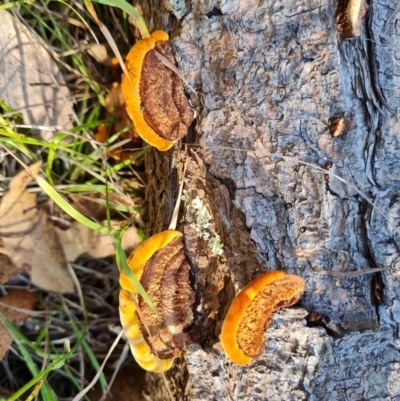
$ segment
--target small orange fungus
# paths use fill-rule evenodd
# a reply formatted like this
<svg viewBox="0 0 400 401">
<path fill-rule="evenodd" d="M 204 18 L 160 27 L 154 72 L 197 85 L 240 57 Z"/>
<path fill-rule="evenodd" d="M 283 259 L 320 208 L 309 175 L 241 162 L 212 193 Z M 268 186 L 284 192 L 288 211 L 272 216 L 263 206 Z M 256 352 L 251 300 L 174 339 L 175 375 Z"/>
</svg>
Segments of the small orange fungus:
<svg viewBox="0 0 400 401">
<path fill-rule="evenodd" d="M 120 317 L 124 332 L 129 342 L 132 353 L 139 365 L 148 371 L 159 372 L 168 370 L 172 365 L 175 357 L 180 355 L 185 345 L 186 336 L 183 330 L 190 325 L 193 319 L 192 306 L 194 302 L 194 294 L 190 284 L 189 275 L 190 267 L 183 252 L 183 234 L 174 230 L 167 230 L 151 237 L 136 248 L 128 259 L 128 266 L 140 281 L 157 310 L 156 314 L 151 308 L 141 297 L 124 272 L 121 272 L 120 281 L 121 288 L 120 297 Z M 139 306 L 145 321 L 145 325 L 139 318 L 133 297 Z M 150 332 L 150 336 L 145 326 L 146 325 Z"/>
<path fill-rule="evenodd" d="M 366 0 L 339 0 L 338 5 L 336 19 L 338 31 L 342 38 L 345 39 L 357 37 L 360 37 L 362 33 L 362 23 L 367 13 L 369 7 Z"/>
<path fill-rule="evenodd" d="M 132 48 L 126 58 L 126 66 L 129 73 L 129 78 L 123 73 L 121 86 L 125 97 L 127 111 L 135 126 L 135 130 L 146 142 L 162 151 L 170 149 L 175 141 L 185 136 L 188 128 L 194 119 L 194 114 L 188 103 L 181 78 L 174 72 L 163 64 L 157 55 L 157 52 L 163 56 L 174 65 L 175 61 L 169 39 L 168 34 L 162 31 L 155 31 L 148 37 L 137 42 Z"/>
<path fill-rule="evenodd" d="M 281 308 L 291 306 L 299 300 L 304 291 L 304 281 L 301 277 L 280 271 L 271 271 L 259 277 L 242 289 L 233 300 L 222 327 L 221 338 L 221 344 L 227 356 L 235 363 L 245 365 L 262 354 L 265 344 L 265 332 L 272 320 L 273 312 Z"/>
</svg>

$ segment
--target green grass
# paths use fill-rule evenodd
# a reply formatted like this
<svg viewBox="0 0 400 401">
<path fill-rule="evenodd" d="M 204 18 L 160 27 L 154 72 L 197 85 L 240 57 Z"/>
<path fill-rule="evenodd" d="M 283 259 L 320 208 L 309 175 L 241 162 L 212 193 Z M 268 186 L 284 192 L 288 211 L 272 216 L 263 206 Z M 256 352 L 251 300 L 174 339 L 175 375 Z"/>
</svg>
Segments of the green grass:
<svg viewBox="0 0 400 401">
<path fill-rule="evenodd" d="M 7 399 L 10 401 L 18 400 L 17 399 L 26 392 L 34 385 L 40 382 L 41 384 L 39 388 L 43 399 L 46 400 L 56 401 L 57 397 L 44 379 L 45 379 L 52 370 L 61 368 L 72 353 L 72 350 L 61 356 L 52 362 L 48 364 L 46 368 L 42 371 L 40 371 L 36 363 L 28 350 L 28 347 L 34 347 L 8 319 L 0 313 L 0 318 L 12 334 L 16 345 L 15 350 L 20 357 L 21 361 L 23 360 L 26 364 L 33 377 L 33 379 L 22 387 L 12 396 Z"/>
<path fill-rule="evenodd" d="M 75 3 L 42 1 L 33 2 L 27 1 L 14 1 L 0 7 L 20 14 L 25 23 L 42 38 L 68 78 L 66 82 L 77 100 L 74 107 L 74 125 L 70 130 L 57 131 L 50 142 L 30 136 L 20 115 L 0 98 L 0 150 L 4 158 L 0 172 L 0 183 L 6 191 L 6 183 L 20 170 L 39 160 L 43 162 L 40 175 L 32 174 L 37 183 L 30 186 L 31 190 L 40 191 L 42 199 L 47 197 L 71 218 L 99 232 L 112 235 L 115 239 L 116 259 L 120 268 L 126 272 L 147 302 L 152 304 L 137 279 L 131 274 L 126 262 L 126 256 L 121 246 L 122 233 L 132 222 L 132 217 L 140 211 L 140 205 L 136 204 L 132 197 L 137 195 L 126 190 L 135 174 L 131 165 L 147 151 L 142 149 L 123 162 L 115 162 L 107 158 L 107 148 L 119 143 L 121 134 L 131 127 L 114 134 L 104 145 L 93 140 L 96 127 L 103 123 L 110 123 L 112 119 L 105 117 L 103 110 L 107 88 L 112 82 L 97 81 L 95 76 L 105 76 L 107 72 L 100 66 L 98 71 L 92 69 L 93 61 L 88 64 L 80 49 L 83 42 L 94 42 L 94 35 L 104 43 L 104 38 L 86 10 L 72 7 Z M 0 317 L 12 334 L 14 343 L 6 359 L 9 366 L 25 364 L 24 374 L 14 380 L 14 394 L 8 400 L 17 400 L 23 395 L 29 399 L 56 400 L 67 395 L 57 393 L 57 386 L 50 384 L 62 380 L 69 380 L 76 394 L 84 388 L 84 378 L 77 374 L 85 360 L 84 372 L 98 372 L 100 365 L 90 337 L 89 324 L 98 312 L 91 312 L 92 299 L 86 295 L 77 298 L 75 295 L 64 297 L 44 294 L 40 307 L 52 315 L 41 318 L 29 318 L 35 329 L 17 328 L 1 314 Z M 116 24 L 112 17 L 113 13 L 120 15 L 120 27 L 125 30 L 122 35 L 118 30 L 111 33 L 115 40 L 114 46 L 126 53 L 127 47 L 126 38 L 132 38 L 126 14 L 133 14 L 143 35 L 148 33 L 144 23 L 138 16 L 136 10 L 125 1 L 99 1 L 95 7 L 98 18 L 111 29 Z M 67 195 L 84 196 L 91 193 L 101 194 L 97 202 L 105 205 L 108 223 L 104 225 L 84 215 L 71 205 Z M 114 210 L 126 217 L 126 222 L 119 231 L 110 228 L 110 214 Z M 113 191 L 131 202 L 122 206 L 109 201 L 108 197 Z M 60 347 L 58 329 L 72 341 L 70 346 L 68 340 Z M 110 14 L 105 4 L 123 8 L 123 12 L 115 10 Z M 102 374 L 99 380 L 103 393 L 107 386 L 105 378 Z M 86 277 L 81 277 L 81 286 L 85 287 Z M 21 386 L 15 390 L 15 384 Z"/>
</svg>

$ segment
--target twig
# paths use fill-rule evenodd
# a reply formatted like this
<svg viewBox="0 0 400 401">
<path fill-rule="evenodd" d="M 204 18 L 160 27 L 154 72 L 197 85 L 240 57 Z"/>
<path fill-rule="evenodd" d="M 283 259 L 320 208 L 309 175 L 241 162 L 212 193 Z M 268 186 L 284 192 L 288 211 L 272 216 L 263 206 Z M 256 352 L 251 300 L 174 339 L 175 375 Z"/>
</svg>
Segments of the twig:
<svg viewBox="0 0 400 401">
<path fill-rule="evenodd" d="M 124 361 L 125 361 L 130 349 L 129 344 L 127 341 L 124 346 L 123 350 L 119 358 L 115 367 L 115 369 L 111 378 L 108 384 L 108 386 L 105 392 L 101 398 L 100 397 L 99 401 L 105 401 L 106 398 L 110 391 L 113 384 L 122 365 Z"/>
<path fill-rule="evenodd" d="M 81 400 L 86 393 L 93 387 L 98 380 L 103 371 L 103 370 L 108 359 L 111 355 L 114 349 L 117 345 L 122 336 L 123 333 L 122 329 L 120 333 L 118 336 L 115 340 L 108 352 L 106 357 L 103 362 L 99 370 L 93 379 L 87 387 L 85 388 L 74 397 L 72 401 L 77 401 Z"/>
<path fill-rule="evenodd" d="M 388 268 L 373 268 L 369 269 L 365 269 L 357 271 L 343 272 L 338 272 L 326 270 L 314 270 L 314 272 L 320 274 L 329 276 L 340 279 L 343 279 L 356 277 L 367 274 L 372 274 L 377 272 L 388 271 L 395 271 L 398 269 Z"/>
</svg>

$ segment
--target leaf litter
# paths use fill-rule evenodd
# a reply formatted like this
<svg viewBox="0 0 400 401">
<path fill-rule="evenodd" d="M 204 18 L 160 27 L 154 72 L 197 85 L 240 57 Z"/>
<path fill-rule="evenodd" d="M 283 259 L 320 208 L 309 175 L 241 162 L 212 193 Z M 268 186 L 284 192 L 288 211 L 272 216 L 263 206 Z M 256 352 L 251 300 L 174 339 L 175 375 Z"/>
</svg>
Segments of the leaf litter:
<svg viewBox="0 0 400 401">
<path fill-rule="evenodd" d="M 70 101 L 71 96 L 60 70 L 57 65 L 45 49 L 43 43 L 18 20 L 5 10 L 0 10 L 0 98 L 13 109 L 22 113 L 25 124 L 37 126 L 32 132 L 48 142 L 52 139 L 54 132 L 39 127 L 59 126 L 65 129 L 71 128 L 73 111 Z"/>
<path fill-rule="evenodd" d="M 56 232 L 61 241 L 64 252 L 68 261 L 75 261 L 79 256 L 87 254 L 94 258 L 104 258 L 115 254 L 114 238 L 109 235 L 94 231 L 78 222 L 74 222 L 68 230 L 63 230 L 56 227 Z M 138 236 L 136 228 L 131 227 L 126 230 L 122 239 L 122 246 L 124 250 L 135 248 L 141 241 Z M 112 226 L 114 226 L 118 223 L 111 221 Z M 106 225 L 107 221 L 102 223 Z"/>
<path fill-rule="evenodd" d="M 0 312 L 14 324 L 18 325 L 22 324 L 29 316 L 29 313 L 33 308 L 38 300 L 38 293 L 25 290 L 12 290 L 6 295 L 0 298 Z M 11 345 L 13 340 L 12 336 L 4 324 L 0 320 L 0 361 L 2 360 Z"/>
<path fill-rule="evenodd" d="M 9 192 L 5 194 L 0 205 L 0 231 L 4 245 L 14 265 L 20 270 L 30 273 L 32 283 L 43 289 L 63 293 L 74 292 L 74 285 L 68 270 L 67 261 L 60 242 L 53 225 L 49 220 L 45 211 L 37 208 L 37 195 L 27 191 L 27 186 L 33 179 L 27 170 L 23 170 L 11 180 Z M 42 162 L 37 162 L 30 167 L 33 172 L 37 174 Z"/>
<path fill-rule="evenodd" d="M 41 265 L 47 265 L 48 238 L 55 238 L 57 252 L 64 254 L 62 266 L 66 260 L 74 260 L 79 255 L 86 253 L 96 258 L 115 254 L 114 244 L 110 240 L 109 236 L 99 234 L 78 223 L 71 224 L 72 231 L 66 236 L 69 230 L 60 233 L 59 229 L 51 224 L 47 211 L 42 202 L 38 208 L 36 196 L 27 190 L 27 186 L 32 181 L 30 177 L 25 176 L 20 185 L 23 189 L 15 192 L 20 196 L 13 203 L 11 198 L 4 204 L 5 195 L 0 206 L 0 235 L 4 240 L 0 239 L 0 275 L 1 283 L 5 283 L 16 274 L 26 271 L 30 272 L 33 283 L 45 289 L 39 274 L 37 284 L 33 279 L 36 262 L 28 255 L 38 254 L 46 254 L 44 258 L 37 258 Z M 86 289 L 84 295 L 86 308 L 95 308 L 95 315 L 89 315 L 89 320 L 94 319 L 89 329 L 91 333 L 91 345 L 98 355 L 99 349 L 95 349 L 100 345 L 105 345 L 104 339 L 106 328 L 110 319 L 114 319 L 114 312 L 110 317 L 110 312 L 113 308 L 111 300 L 117 282 L 114 277 L 115 265 L 106 261 L 87 261 L 94 264 L 93 269 L 77 270 L 78 277 L 81 272 L 80 282 Z M 47 294 L 43 293 L 46 299 L 46 303 L 55 311 L 56 305 L 62 302 L 74 316 L 77 321 L 81 319 L 81 306 L 76 303 L 76 293 L 63 298 L 53 292 L 63 292 L 65 290 L 51 292 Z M 53 318 L 48 321 L 46 316 L 46 327 L 51 327 L 47 334 L 50 339 L 54 336 L 65 335 L 65 329 L 59 318 Z M 115 150 L 112 156 L 118 160 L 125 160 L 130 154 L 125 155 L 125 149 L 120 148 L 132 137 L 131 133 L 126 139 L 119 135 L 119 147 L 117 143 L 109 148 L 110 153 Z M 139 241 L 136 229 L 130 227 L 125 233 L 121 244 L 124 249 L 136 246 Z M 15 104 L 8 98 L 6 103 L 18 112 L 28 110 L 28 113 L 23 113 L 24 120 L 30 124 L 35 125 L 29 118 L 30 110 L 35 107 L 31 103 L 20 106 Z M 54 125 L 70 128 L 71 114 L 72 109 L 69 104 L 65 109 L 68 113 L 68 120 L 66 124 L 55 122 L 41 121 L 42 127 Z M 39 237 L 36 231 L 40 229 L 52 232 L 47 236 L 43 236 L 42 240 L 46 245 L 38 246 Z M 49 99 L 45 105 L 43 97 L 38 101 L 52 113 L 56 108 L 52 106 Z M 0 57 L 0 65 L 2 69 L 0 73 L 0 83 L 3 76 L 9 82 L 8 76 L 4 73 L 5 65 Z M 43 84 L 52 87 L 66 86 L 57 80 L 50 85 L 50 75 L 48 80 Z M 22 66 L 18 66 L 21 70 L 31 68 L 33 64 L 24 62 L 24 56 L 21 62 Z M 109 134 L 113 135 L 122 129 L 116 124 L 110 128 Z M 116 116 L 117 123 L 125 118 L 114 109 L 111 116 Z M 32 87 L 42 85 L 43 81 L 40 77 L 34 84 L 31 80 L 28 85 Z M 6 48 L 8 41 L 2 42 L 0 34 L 0 55 Z M 25 77 L 22 73 L 19 80 L 15 85 L 23 85 Z M 43 275 L 49 272 L 39 265 L 38 270 Z M 106 265 L 106 271 L 101 273 L 104 277 L 99 280 L 99 267 L 102 271 Z M 136 147 L 130 142 L 126 147 L 128 151 Z M 79 249 L 74 249 L 74 238 L 79 244 Z M 52 100 L 59 101 L 59 94 L 52 96 Z M 49 140 L 53 137 L 53 132 L 48 139 L 41 134 L 41 138 Z M 20 34 L 19 29 L 23 30 L 23 25 L 16 30 L 18 36 Z M 8 359 L 14 358 L 14 353 L 9 353 Z M 17 46 L 19 51 L 24 55 L 24 50 Z M 5 88 L 0 86 L 0 92 L 4 93 Z M 66 317 L 60 313 L 60 317 L 63 321 Z M 32 133 L 37 134 L 41 127 L 36 127 L 37 131 Z M 98 330 L 98 339 L 93 335 Z M 113 227 L 119 223 L 110 222 Z M 9 194 L 14 189 L 11 184 Z M 69 97 L 69 95 L 62 94 L 61 97 Z M 24 380 L 19 375 L 18 381 Z M 64 381 L 58 385 L 63 387 Z M 118 95 L 117 91 L 111 94 Z M 53 345 L 58 343 L 52 340 Z M 50 71 L 45 66 L 44 70 Z M 4 219 L 6 214 L 10 215 Z M 22 252 L 26 253 L 24 258 Z M 15 354 L 16 359 L 20 357 Z M 89 303 L 92 298 L 92 305 Z M 92 274 L 87 273 L 92 270 Z M 61 242 L 62 253 L 60 250 Z M 36 172 L 40 171 L 38 167 Z M 108 309 L 103 306 L 107 305 Z"/>
<path fill-rule="evenodd" d="M 50 222 L 46 210 L 37 206 L 36 194 L 28 192 L 27 186 L 33 177 L 24 169 L 11 180 L 9 192 L 3 198 L 0 208 L 0 233 L 4 247 L 0 249 L 0 283 L 5 283 L 11 278 L 23 271 L 30 273 L 32 283 L 43 289 L 61 293 L 73 292 L 74 288 L 72 280 L 68 272 L 67 263 L 75 261 L 80 255 L 88 255 L 94 258 L 104 258 L 115 254 L 114 240 L 112 236 L 95 231 L 76 221 L 66 230 L 56 227 Z M 122 238 L 122 246 L 124 250 L 130 250 L 136 247 L 141 241 L 135 227 L 129 227 L 125 232 Z M 41 161 L 30 167 L 33 172 L 37 174 L 41 165 Z M 110 220 L 111 228 L 118 228 L 118 222 Z M 107 226 L 107 221 L 102 223 Z"/>
</svg>

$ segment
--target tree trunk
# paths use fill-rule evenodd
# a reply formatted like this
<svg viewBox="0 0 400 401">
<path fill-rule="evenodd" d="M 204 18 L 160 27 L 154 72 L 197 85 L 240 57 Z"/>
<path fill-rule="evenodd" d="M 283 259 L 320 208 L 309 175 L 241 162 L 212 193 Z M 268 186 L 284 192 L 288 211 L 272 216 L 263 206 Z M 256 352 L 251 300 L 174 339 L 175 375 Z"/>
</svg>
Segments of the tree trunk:
<svg viewBox="0 0 400 401">
<path fill-rule="evenodd" d="M 168 227 L 186 154 L 189 162 L 185 180 L 187 201 L 180 214 L 185 218 L 178 228 L 185 234 L 185 249 L 192 266 L 197 299 L 195 321 L 189 332 L 192 342 L 166 376 L 175 400 L 400 400 L 399 366 L 400 282 L 398 278 L 400 239 L 399 228 L 400 209 L 399 116 L 400 82 L 395 70 L 400 59 L 399 42 L 400 29 L 396 19 L 384 27 L 395 7 L 394 0 L 382 2 L 371 0 L 359 37 L 344 39 L 339 35 L 336 16 L 344 6 L 333 0 L 193 0 L 189 2 L 168 0 L 167 8 L 181 19 L 172 39 L 180 69 L 198 95 L 188 92 L 197 114 L 196 124 L 186 140 L 189 150 L 178 143 L 171 152 L 162 153 L 152 150 L 147 157 L 150 226 L 153 234 Z M 236 292 L 252 280 L 268 270 L 281 270 L 299 275 L 306 280 L 306 289 L 300 305 L 277 313 L 267 333 L 264 355 L 245 366 L 234 365 L 223 353 L 219 341 L 221 323 Z M 161 375 L 147 374 L 146 393 L 149 400 L 170 399 Z M 211 226 L 196 230 L 196 208 L 199 202 L 211 215 Z M 212 237 L 218 234 L 223 244 L 223 255 L 213 254 L 203 235 L 205 231 Z M 318 270 L 339 272 L 340 278 L 322 274 Z M 163 13 L 159 28 L 169 30 Z M 371 268 L 389 268 L 394 270 L 370 273 Z M 346 276 L 349 271 L 364 274 Z"/>
</svg>

